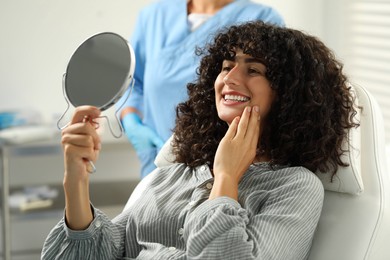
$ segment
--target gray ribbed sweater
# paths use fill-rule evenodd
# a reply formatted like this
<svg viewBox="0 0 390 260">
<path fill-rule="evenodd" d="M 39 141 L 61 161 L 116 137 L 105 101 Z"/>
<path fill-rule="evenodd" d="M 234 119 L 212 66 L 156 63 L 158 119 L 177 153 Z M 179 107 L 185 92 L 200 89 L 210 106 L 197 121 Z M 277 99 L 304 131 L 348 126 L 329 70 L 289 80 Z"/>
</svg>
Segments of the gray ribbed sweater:
<svg viewBox="0 0 390 260">
<path fill-rule="evenodd" d="M 202 166 L 192 171 L 183 164 L 174 164 L 167 167 L 161 168 L 137 202 L 128 209 L 111 221 L 100 210 L 93 208 L 94 220 L 85 231 L 70 231 L 63 219 L 55 226 L 46 239 L 42 253 L 42 259 L 95 259 L 228 259 L 241 260 L 245 259 L 288 260 L 306 259 L 321 211 L 324 193 L 322 184 L 313 173 L 302 167 L 278 167 L 273 170 L 267 164 L 251 165 L 239 184 L 239 202 L 226 197 L 207 200 L 214 180 L 207 166 Z"/>
</svg>

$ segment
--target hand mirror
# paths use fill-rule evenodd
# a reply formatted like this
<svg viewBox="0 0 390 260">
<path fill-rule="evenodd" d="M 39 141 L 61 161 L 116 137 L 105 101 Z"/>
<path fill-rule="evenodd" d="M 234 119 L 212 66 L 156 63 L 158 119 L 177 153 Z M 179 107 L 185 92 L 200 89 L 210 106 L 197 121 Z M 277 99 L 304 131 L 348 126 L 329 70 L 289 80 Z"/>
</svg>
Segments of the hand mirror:
<svg viewBox="0 0 390 260">
<path fill-rule="evenodd" d="M 129 43 L 120 35 L 110 32 L 103 32 L 92 36 L 87 39 L 78 47 L 69 60 L 66 71 L 63 76 L 63 94 L 69 106 L 57 122 L 58 129 L 64 129 L 68 124 L 63 125 L 61 123 L 70 106 L 77 107 L 83 105 L 91 105 L 96 107 L 103 111 L 107 110 L 112 106 L 123 96 L 130 85 L 134 84 L 133 74 L 135 67 L 135 58 L 133 50 Z M 117 127 L 114 127 L 107 116 L 100 116 L 106 118 L 111 132 L 117 138 L 121 137 L 123 130 L 117 115 L 118 109 L 114 116 L 117 122 Z"/>
<path fill-rule="evenodd" d="M 127 91 L 128 88 L 133 86 L 134 82 L 133 74 L 135 67 L 135 58 L 133 50 L 129 43 L 125 39 L 119 35 L 111 32 L 103 32 L 92 36 L 85 40 L 76 50 L 71 57 L 68 64 L 62 80 L 63 94 L 68 105 L 67 109 L 58 120 L 57 125 L 60 130 L 64 129 L 69 123 L 63 124 L 64 117 L 71 105 L 74 107 L 85 105 L 92 105 L 109 114 L 110 109 L 126 92 L 128 97 L 132 90 Z M 116 119 L 117 124 L 113 125 L 109 119 L 110 117 L 102 114 L 102 117 L 106 118 L 111 132 L 114 137 L 118 138 L 122 136 L 123 130 L 117 114 L 120 108 L 120 105 L 112 117 Z M 91 161 L 91 165 L 95 171 L 95 168 Z"/>
</svg>

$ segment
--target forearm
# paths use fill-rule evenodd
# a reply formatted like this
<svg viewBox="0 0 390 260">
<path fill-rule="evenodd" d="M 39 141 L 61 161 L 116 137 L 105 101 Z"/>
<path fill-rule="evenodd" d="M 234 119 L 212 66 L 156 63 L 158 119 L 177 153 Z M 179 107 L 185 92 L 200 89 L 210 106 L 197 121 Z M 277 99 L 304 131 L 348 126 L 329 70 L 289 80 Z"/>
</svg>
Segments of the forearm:
<svg viewBox="0 0 390 260">
<path fill-rule="evenodd" d="M 89 185 L 87 180 L 79 181 L 76 183 L 69 180 L 68 181 L 66 177 L 63 182 L 65 194 L 65 214 L 66 220 L 68 227 L 74 230 L 82 230 L 86 229 L 93 220 L 93 216 L 90 205 L 89 189 Z"/>
</svg>

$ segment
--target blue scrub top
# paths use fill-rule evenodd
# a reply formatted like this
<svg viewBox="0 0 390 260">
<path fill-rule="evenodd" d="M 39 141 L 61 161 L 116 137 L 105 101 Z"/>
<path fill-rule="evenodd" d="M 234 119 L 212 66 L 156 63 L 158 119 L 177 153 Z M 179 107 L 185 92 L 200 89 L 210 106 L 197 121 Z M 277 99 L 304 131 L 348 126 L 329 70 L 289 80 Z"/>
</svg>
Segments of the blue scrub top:
<svg viewBox="0 0 390 260">
<path fill-rule="evenodd" d="M 165 141 L 171 136 L 175 120 L 175 109 L 177 104 L 187 99 L 187 83 L 195 81 L 197 68 L 200 60 L 195 54 L 195 46 L 203 46 L 212 39 L 218 29 L 237 23 L 253 20 L 261 20 L 284 26 L 284 21 L 275 10 L 268 6 L 259 4 L 246 0 L 238 0 L 234 1 L 223 8 L 192 33 L 187 20 L 187 0 L 163 0 L 154 3 L 142 10 L 139 15 L 133 35 L 130 42 L 135 51 L 136 61 L 134 90 L 123 107 L 129 106 L 134 107 L 141 111 L 143 115 L 143 123 L 153 129 Z"/>
<path fill-rule="evenodd" d="M 143 124 L 154 130 L 164 142 L 171 136 L 174 128 L 177 104 L 187 99 L 187 83 L 195 81 L 197 69 L 200 59 L 195 53 L 196 46 L 203 47 L 207 42 L 211 41 L 219 29 L 235 24 L 253 20 L 259 20 L 283 26 L 284 22 L 278 12 L 271 7 L 246 0 L 236 0 L 225 6 L 194 31 L 191 31 L 187 16 L 187 0 L 160 0 L 143 9 L 140 13 L 130 42 L 134 50 L 136 59 L 136 65 L 134 77 L 135 81 L 134 89 L 122 109 L 129 106 L 137 108 L 143 114 Z M 155 168 L 154 159 L 158 153 L 157 148 L 137 152 L 141 165 L 141 176 L 145 176 Z M 118 102 L 122 105 L 128 93 Z"/>
</svg>

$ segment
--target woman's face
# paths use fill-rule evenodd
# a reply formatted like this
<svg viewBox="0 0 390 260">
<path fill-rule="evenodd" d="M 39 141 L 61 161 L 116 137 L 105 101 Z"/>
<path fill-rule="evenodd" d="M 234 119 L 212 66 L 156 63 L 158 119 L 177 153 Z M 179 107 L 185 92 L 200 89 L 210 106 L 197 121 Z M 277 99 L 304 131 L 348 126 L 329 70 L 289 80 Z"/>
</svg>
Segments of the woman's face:
<svg viewBox="0 0 390 260">
<path fill-rule="evenodd" d="M 215 82 L 215 90 L 216 104 L 219 118 L 224 121 L 230 124 L 235 117 L 240 116 L 247 105 L 252 107 L 256 105 L 260 108 L 260 113 L 261 119 L 264 119 L 268 113 L 270 109 L 276 94 L 270 87 L 270 83 L 265 76 L 266 68 L 260 61 L 244 53 L 240 50 L 236 50 L 236 56 L 231 60 L 223 60 L 221 71 Z"/>
</svg>

